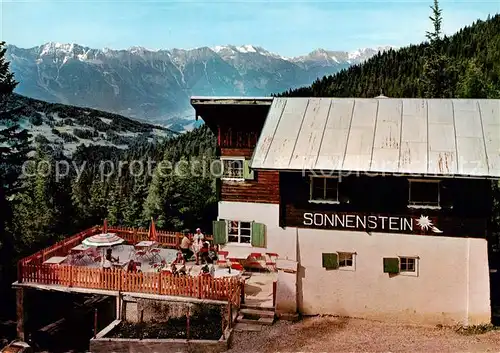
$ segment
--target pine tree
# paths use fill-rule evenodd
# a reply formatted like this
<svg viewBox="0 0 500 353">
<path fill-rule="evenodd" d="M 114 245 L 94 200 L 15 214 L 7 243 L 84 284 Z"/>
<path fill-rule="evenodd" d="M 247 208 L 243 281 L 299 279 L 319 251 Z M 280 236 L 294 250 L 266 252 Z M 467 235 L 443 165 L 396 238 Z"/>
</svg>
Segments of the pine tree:
<svg viewBox="0 0 500 353">
<path fill-rule="evenodd" d="M 456 71 L 452 64 L 451 60 L 444 54 L 439 51 L 439 47 L 441 40 L 442 12 L 439 6 L 438 0 L 434 0 L 434 5 L 431 7 L 433 15 L 429 17 L 433 24 L 434 30 L 431 32 L 426 32 L 426 36 L 429 41 L 429 45 L 426 49 L 426 54 L 427 58 L 424 64 L 423 71 L 423 95 L 427 98 L 448 98 L 453 96 L 453 89 L 455 85 L 456 75 Z"/>
<path fill-rule="evenodd" d="M 17 111 L 19 110 L 12 101 L 12 96 L 17 83 L 9 69 L 9 64 L 5 58 L 6 49 L 5 42 L 0 42 L 0 277 L 10 281 L 12 267 L 15 257 L 13 250 L 15 246 L 12 231 L 12 197 L 18 190 L 21 168 L 26 159 L 29 148 L 29 134 L 17 124 Z M 0 290 L 4 290 L 3 286 Z"/>
<path fill-rule="evenodd" d="M 467 63 L 466 68 L 458 84 L 458 97 L 463 98 L 495 98 L 499 97 L 499 91 L 494 88 L 492 84 L 488 79 L 482 66 L 478 62 L 477 60 L 473 59 Z"/>
<path fill-rule="evenodd" d="M 0 129 L 0 195 L 11 196 L 16 192 L 19 183 L 18 178 L 20 174 L 22 166 L 26 159 L 30 148 L 29 139 L 29 135 L 26 129 L 22 129 L 18 123 L 18 118 L 17 113 L 20 109 L 16 105 L 13 99 L 13 92 L 18 83 L 9 69 L 9 62 L 6 61 L 5 56 L 6 51 L 5 42 L 0 42 L 0 126 L 6 126 Z"/>
</svg>

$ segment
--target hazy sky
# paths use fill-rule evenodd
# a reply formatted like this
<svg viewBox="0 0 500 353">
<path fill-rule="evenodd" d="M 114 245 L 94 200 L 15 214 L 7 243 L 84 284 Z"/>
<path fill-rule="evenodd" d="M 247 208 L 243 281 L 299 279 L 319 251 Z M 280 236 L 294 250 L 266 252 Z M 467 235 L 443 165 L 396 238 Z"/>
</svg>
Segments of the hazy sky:
<svg viewBox="0 0 500 353">
<path fill-rule="evenodd" d="M 21 47 L 32 47 L 48 42 L 76 43 L 96 48 L 107 47 L 117 49 L 139 46 L 155 49 L 164 48 L 189 48 L 230 44 L 250 44 L 257 45 L 286 56 L 303 55 L 317 48 L 336 50 L 349 50 L 380 45 L 402 46 L 411 43 L 421 42 L 430 26 L 429 17 L 432 0 L 418 1 L 395 0 L 390 2 L 377 0 L 365 1 L 261 1 L 251 0 L 201 1 L 135 0 L 107 1 L 101 0 L 47 1 L 0 0 L 0 39 Z M 500 13 L 500 1 L 449 1 L 440 0 L 443 11 L 443 31 L 450 34 L 478 19 L 486 19 L 487 15 Z"/>
</svg>

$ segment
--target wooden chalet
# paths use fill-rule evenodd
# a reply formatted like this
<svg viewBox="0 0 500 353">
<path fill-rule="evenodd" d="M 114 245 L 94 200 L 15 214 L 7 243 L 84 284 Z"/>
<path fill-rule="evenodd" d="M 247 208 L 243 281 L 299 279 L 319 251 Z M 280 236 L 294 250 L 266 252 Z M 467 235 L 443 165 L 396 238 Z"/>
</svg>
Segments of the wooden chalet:
<svg viewBox="0 0 500 353">
<path fill-rule="evenodd" d="M 263 98 L 192 97 L 191 102 L 197 114 L 216 135 L 222 171 L 219 183 L 218 219 L 214 224 L 214 239 L 233 257 L 245 258 L 252 254 L 276 253 L 278 257 L 277 313 L 329 314 L 431 324 L 481 324 L 491 322 L 487 235 L 491 211 L 491 179 L 500 179 L 500 100 L 458 99 Z"/>
</svg>

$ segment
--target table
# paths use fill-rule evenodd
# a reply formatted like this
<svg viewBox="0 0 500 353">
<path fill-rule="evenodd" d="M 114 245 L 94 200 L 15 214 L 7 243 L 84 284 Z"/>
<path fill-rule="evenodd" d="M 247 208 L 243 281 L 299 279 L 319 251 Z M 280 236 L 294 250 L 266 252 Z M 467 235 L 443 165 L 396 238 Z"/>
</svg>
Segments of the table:
<svg viewBox="0 0 500 353">
<path fill-rule="evenodd" d="M 70 251 L 73 253 L 85 252 L 86 251 L 91 248 L 88 246 L 83 244 L 79 244 L 71 249 Z"/>
<path fill-rule="evenodd" d="M 241 276 L 241 271 L 233 269 L 231 269 L 231 273 L 229 273 L 228 269 L 224 268 L 218 268 L 220 269 L 216 269 L 214 273 L 214 278 L 231 277 L 237 277 Z"/>
<path fill-rule="evenodd" d="M 58 265 L 65 261 L 68 258 L 65 256 L 63 257 L 59 256 L 55 256 L 53 257 L 52 257 L 43 262 L 43 264 L 53 264 Z"/>
<path fill-rule="evenodd" d="M 158 244 L 154 241 L 141 241 L 135 245 L 135 248 L 141 249 L 150 248 Z"/>
</svg>

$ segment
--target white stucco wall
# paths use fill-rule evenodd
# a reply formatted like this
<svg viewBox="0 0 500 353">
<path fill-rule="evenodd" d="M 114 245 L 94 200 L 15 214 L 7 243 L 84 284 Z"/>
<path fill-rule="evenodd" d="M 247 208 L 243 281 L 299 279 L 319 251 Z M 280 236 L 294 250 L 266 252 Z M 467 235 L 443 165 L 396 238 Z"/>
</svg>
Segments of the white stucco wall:
<svg viewBox="0 0 500 353">
<path fill-rule="evenodd" d="M 281 257 L 299 261 L 299 269 L 297 277 L 298 308 L 304 314 L 327 314 L 426 324 L 478 324 L 490 322 L 490 306 L 489 275 L 486 240 L 479 239 L 373 233 L 290 228 L 283 229 L 278 226 L 279 206 L 270 204 L 220 202 L 219 207 L 219 218 L 261 222 L 267 224 L 267 250 L 278 253 Z M 393 276 L 383 272 L 383 257 L 419 256 L 416 274 L 400 274 Z M 322 252 L 355 252 L 355 269 L 325 270 L 322 266 Z M 259 253 L 263 249 L 250 249 Z"/>
<path fill-rule="evenodd" d="M 220 201 L 218 207 L 218 215 L 219 219 L 226 219 L 242 221 L 253 221 L 266 224 L 266 251 L 278 253 L 281 258 L 285 259 L 296 260 L 296 255 L 297 251 L 296 247 L 297 233 L 296 229 L 289 228 L 285 230 L 278 226 L 279 218 L 279 205 L 275 204 L 250 203 L 240 202 L 224 202 Z M 243 253 L 243 251 L 254 252 L 263 252 L 263 248 L 255 248 L 245 244 L 233 244 L 229 243 L 224 248 L 231 253 Z"/>
</svg>

